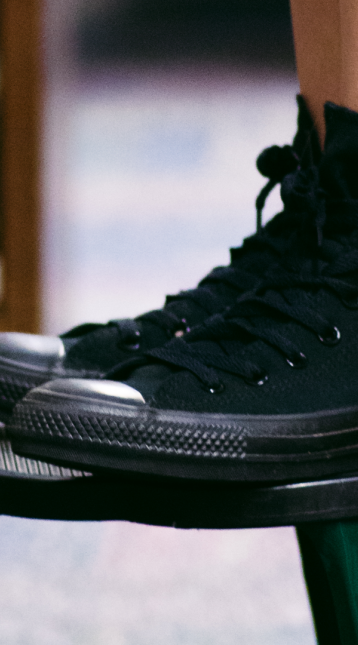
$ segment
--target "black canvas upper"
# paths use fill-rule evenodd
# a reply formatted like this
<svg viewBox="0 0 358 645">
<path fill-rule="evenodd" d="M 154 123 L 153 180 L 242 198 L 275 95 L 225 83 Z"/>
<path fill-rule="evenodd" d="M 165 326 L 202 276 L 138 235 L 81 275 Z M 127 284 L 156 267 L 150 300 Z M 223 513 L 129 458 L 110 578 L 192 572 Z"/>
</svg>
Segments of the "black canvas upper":
<svg viewBox="0 0 358 645">
<path fill-rule="evenodd" d="M 280 263 L 272 268 L 257 288 L 239 298 L 230 310 L 212 317 L 183 338 L 174 340 L 148 354 L 149 365 L 135 371 L 127 382 L 143 392 L 143 385 L 152 396 L 152 404 L 155 408 L 195 412 L 251 414 L 295 414 L 358 405 L 358 114 L 330 103 L 325 108 L 327 131 L 324 154 L 319 167 L 298 168 L 283 179 L 281 192 L 286 211 L 296 215 L 300 222 L 289 250 Z M 156 386 L 151 385 L 157 373 Z"/>
<path fill-rule="evenodd" d="M 233 305 L 161 346 L 111 368 L 104 378 L 123 381 L 116 384 L 108 380 L 68 379 L 53 380 L 27 394 L 16 406 L 8 430 L 15 453 L 47 460 L 57 464 L 116 473 L 121 472 L 174 479 L 214 482 L 301 482 L 356 471 L 358 450 L 358 199 L 355 179 L 358 175 L 358 113 L 328 103 L 325 109 L 327 129 L 325 147 L 320 163 L 294 164 L 281 180 L 281 191 L 285 211 L 274 221 L 290 222 L 291 230 L 286 240 L 286 251 L 279 262 L 272 262 L 263 277 L 252 290 L 237 297 Z M 279 153 L 270 151 L 263 156 L 277 154 L 281 162 L 288 149 Z M 260 220 L 261 196 L 258 201 L 258 225 Z"/>
<path fill-rule="evenodd" d="M 77 327 L 61 336 L 66 348 L 64 368 L 102 374 L 114 368 L 135 362 L 146 351 L 162 345 L 172 338 L 187 332 L 210 316 L 221 311 L 233 304 L 238 296 L 246 291 L 253 289 L 268 267 L 277 261 L 285 252 L 299 221 L 299 215 L 293 209 L 285 209 L 269 222 L 265 227 L 261 229 L 261 213 L 267 196 L 274 186 L 298 168 L 304 168 L 318 162 L 320 153 L 317 135 L 303 98 L 298 95 L 298 130 L 292 146 L 273 146 L 262 152 L 257 161 L 258 170 L 269 180 L 257 199 L 257 233 L 244 241 L 242 247 L 231 249 L 231 261 L 229 266 L 216 268 L 202 280 L 196 289 L 182 292 L 175 296 L 168 296 L 163 309 L 149 312 L 134 319 L 110 321 L 107 325 L 88 324 Z"/>
</svg>

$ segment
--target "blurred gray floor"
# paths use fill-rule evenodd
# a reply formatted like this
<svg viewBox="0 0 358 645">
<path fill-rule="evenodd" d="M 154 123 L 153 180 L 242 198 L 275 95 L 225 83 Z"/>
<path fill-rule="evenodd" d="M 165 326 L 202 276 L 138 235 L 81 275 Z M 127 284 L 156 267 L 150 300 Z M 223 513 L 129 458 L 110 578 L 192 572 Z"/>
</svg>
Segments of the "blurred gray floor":
<svg viewBox="0 0 358 645">
<path fill-rule="evenodd" d="M 6 645 L 235 645 L 313 645 L 314 639 L 293 529 L 226 531 L 182 531 L 118 523 L 98 524 L 72 524 L 1 518 L 0 523 L 0 643 Z"/>
<path fill-rule="evenodd" d="M 295 78 L 249 70 L 238 72 L 219 70 L 178 70 L 93 77 L 51 100 L 47 133 L 47 220 L 45 269 L 46 330 L 53 334 L 79 322 L 131 315 L 162 305 L 165 294 L 192 286 L 215 265 L 228 261 L 228 247 L 238 245 L 244 236 L 253 232 L 255 222 L 254 199 L 265 181 L 255 170 L 255 157 L 267 144 L 291 142 L 295 128 Z M 72 524 L 0 518 L 0 645 L 247 645 L 312 645 L 315 641 L 294 532 L 292 528 L 236 531 L 181 531 L 117 523 L 99 524 Z M 277 193 L 270 201 L 266 216 L 280 208 Z"/>
</svg>

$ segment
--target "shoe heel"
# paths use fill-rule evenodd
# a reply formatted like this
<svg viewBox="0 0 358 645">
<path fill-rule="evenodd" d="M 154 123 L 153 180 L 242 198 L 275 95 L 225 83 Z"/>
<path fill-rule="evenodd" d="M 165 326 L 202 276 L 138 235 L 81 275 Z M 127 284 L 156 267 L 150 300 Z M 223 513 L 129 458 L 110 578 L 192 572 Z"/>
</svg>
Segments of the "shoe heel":
<svg viewBox="0 0 358 645">
<path fill-rule="evenodd" d="M 358 520 L 349 520 L 334 522 L 324 522 L 301 525 L 296 529 L 302 557 L 303 568 L 309 595 L 319 645 L 352 645 L 358 642 Z"/>
</svg>

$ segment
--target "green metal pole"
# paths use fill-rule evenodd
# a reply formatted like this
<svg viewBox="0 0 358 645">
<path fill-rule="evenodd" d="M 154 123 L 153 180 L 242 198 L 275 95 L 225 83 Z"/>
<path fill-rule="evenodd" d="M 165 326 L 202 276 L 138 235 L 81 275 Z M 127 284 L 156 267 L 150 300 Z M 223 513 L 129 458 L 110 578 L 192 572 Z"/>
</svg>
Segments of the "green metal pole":
<svg viewBox="0 0 358 645">
<path fill-rule="evenodd" d="M 303 566 L 315 624 L 317 637 L 319 645 L 358 645 L 358 520 L 347 520 L 345 521 L 323 522 L 308 524 L 303 524 L 297 527 L 297 534 L 302 556 Z"/>
</svg>

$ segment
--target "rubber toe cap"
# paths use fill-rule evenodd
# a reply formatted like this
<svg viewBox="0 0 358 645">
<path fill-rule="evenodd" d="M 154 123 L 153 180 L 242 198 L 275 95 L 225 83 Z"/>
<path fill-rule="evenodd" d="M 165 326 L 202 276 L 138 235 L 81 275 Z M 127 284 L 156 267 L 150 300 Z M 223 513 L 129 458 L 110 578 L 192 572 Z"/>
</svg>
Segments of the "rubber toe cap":
<svg viewBox="0 0 358 645">
<path fill-rule="evenodd" d="M 65 355 L 65 349 L 62 340 L 57 337 L 46 336 L 13 332 L 0 333 L 0 360 L 37 369 L 50 369 L 56 366 Z"/>
<path fill-rule="evenodd" d="M 40 398 L 48 400 L 62 398 L 86 400 L 94 402 L 101 402 L 110 404 L 145 405 L 145 400 L 140 392 L 134 388 L 123 383 L 106 380 L 74 379 L 56 379 L 38 387 L 29 392 L 26 397 L 27 400 Z"/>
</svg>

